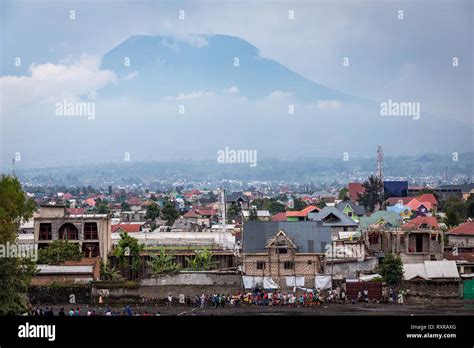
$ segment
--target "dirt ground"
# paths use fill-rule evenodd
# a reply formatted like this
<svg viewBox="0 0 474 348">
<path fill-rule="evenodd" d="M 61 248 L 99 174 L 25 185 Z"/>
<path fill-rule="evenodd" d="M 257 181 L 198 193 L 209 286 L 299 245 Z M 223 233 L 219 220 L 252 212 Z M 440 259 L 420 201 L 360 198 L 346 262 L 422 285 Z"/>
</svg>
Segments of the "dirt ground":
<svg viewBox="0 0 474 348">
<path fill-rule="evenodd" d="M 174 316 L 178 315 L 187 316 L 237 316 L 300 315 L 321 316 L 342 315 L 346 316 L 355 315 L 367 315 L 371 316 L 396 315 L 474 315 L 474 301 L 452 301 L 418 304 L 367 304 L 363 303 L 357 304 L 324 304 L 319 306 L 305 307 L 284 307 L 245 305 L 238 307 L 212 308 L 194 308 L 182 305 L 175 305 L 171 307 L 154 305 L 143 306 L 131 305 L 131 308 L 134 313 L 140 312 L 142 315 L 146 310 L 149 315 L 154 315 L 159 312 L 163 316 Z M 64 307 L 66 314 L 72 306 L 75 309 L 77 305 L 66 304 L 62 305 L 55 304 L 53 305 L 42 305 L 41 308 L 49 307 L 53 306 L 56 316 L 60 307 Z M 107 307 L 90 307 L 91 309 L 95 309 L 99 315 L 104 315 Z M 124 306 L 113 305 L 109 308 L 119 313 L 123 313 Z M 89 307 L 82 306 L 79 306 L 81 315 L 85 315 Z"/>
</svg>

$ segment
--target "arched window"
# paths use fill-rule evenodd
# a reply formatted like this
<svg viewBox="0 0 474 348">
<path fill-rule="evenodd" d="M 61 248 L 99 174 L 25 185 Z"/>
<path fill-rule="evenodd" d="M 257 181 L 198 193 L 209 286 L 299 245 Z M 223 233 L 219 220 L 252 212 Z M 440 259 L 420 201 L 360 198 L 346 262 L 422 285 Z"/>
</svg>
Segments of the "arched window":
<svg viewBox="0 0 474 348">
<path fill-rule="evenodd" d="M 77 240 L 78 238 L 78 231 L 77 227 L 70 223 L 65 223 L 67 224 L 62 225 L 60 229 L 59 230 L 59 237 L 60 239 Z"/>
</svg>

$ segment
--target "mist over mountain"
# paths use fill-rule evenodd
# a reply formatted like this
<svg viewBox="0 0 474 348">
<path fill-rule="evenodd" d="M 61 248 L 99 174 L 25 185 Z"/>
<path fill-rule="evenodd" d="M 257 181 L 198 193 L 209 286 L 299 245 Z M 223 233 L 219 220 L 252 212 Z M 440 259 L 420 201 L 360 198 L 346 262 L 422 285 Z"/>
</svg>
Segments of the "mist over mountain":
<svg viewBox="0 0 474 348">
<path fill-rule="evenodd" d="M 54 112 L 56 103 L 62 99 L 24 107 L 11 113 L 3 122 L 2 157 L 2 166 L 7 169 L 14 153 L 21 153 L 24 168 L 123 161 L 126 156 L 132 161 L 169 161 L 179 158 L 215 161 L 217 152 L 225 148 L 256 150 L 260 161 L 276 158 L 288 160 L 297 157 L 340 157 L 346 153 L 351 157 L 371 156 L 378 145 L 382 145 L 386 153 L 392 156 L 432 153 L 448 155 L 473 150 L 472 125 L 424 113 L 422 104 L 420 117 L 404 116 L 381 116 L 379 102 L 327 88 L 300 75 L 273 60 L 261 57 L 258 48 L 240 38 L 224 35 L 192 35 L 184 39 L 162 36 L 135 35 L 109 51 L 102 59 L 101 72 L 113 73 L 116 78 L 99 89 L 94 96 L 83 97 L 81 101 L 95 102 L 95 114 L 93 118 L 81 117 L 58 117 Z M 29 141 L 23 142 L 14 141 L 20 136 Z"/>
<path fill-rule="evenodd" d="M 290 160 L 272 159 L 260 161 L 256 167 L 250 168 L 248 164 L 220 164 L 215 161 L 205 161 L 179 160 L 159 162 L 131 162 L 98 164 L 69 167 L 63 166 L 39 169 L 18 169 L 17 173 L 23 183 L 72 186 L 79 185 L 91 185 L 104 188 L 110 185 L 141 185 L 163 187 L 178 183 L 185 185 L 208 187 L 217 187 L 224 181 L 239 181 L 245 184 L 253 181 L 270 182 L 326 184 L 336 182 L 343 184 L 352 181 L 362 181 L 375 171 L 375 158 L 371 158 L 355 158 L 345 161 L 341 158 L 295 158 Z M 458 154 L 458 161 L 453 161 L 453 157 L 433 154 L 419 156 L 385 157 L 384 174 L 387 179 L 406 180 L 419 183 L 445 181 L 446 170 L 450 180 L 464 180 L 471 177 L 474 164 L 474 152 Z M 432 161 L 419 160 L 430 156 Z"/>
</svg>

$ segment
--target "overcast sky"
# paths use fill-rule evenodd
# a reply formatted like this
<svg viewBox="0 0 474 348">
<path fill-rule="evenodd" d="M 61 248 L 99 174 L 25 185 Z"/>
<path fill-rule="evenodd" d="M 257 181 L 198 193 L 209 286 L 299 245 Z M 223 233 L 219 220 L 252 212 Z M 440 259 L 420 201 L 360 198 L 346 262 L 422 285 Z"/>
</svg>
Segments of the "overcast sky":
<svg viewBox="0 0 474 348">
<path fill-rule="evenodd" d="M 191 34 L 226 34 L 242 38 L 260 50 L 260 56 L 280 63 L 295 72 L 324 86 L 360 97 L 378 101 L 392 99 L 420 101 L 425 111 L 447 120 L 455 120 L 471 128 L 473 121 L 473 2 L 469 0 L 423 1 L 263 1 L 256 4 L 252 1 L 90 1 L 9 1 L 1 0 L 1 39 L 2 137 L 10 131 L 4 127 L 26 106 L 30 110 L 41 110 L 40 104 L 45 100 L 55 100 L 59 91 L 72 99 L 78 95 L 94 95 L 106 86 L 121 83 L 120 78 L 110 71 L 100 70 L 101 58 L 108 52 L 133 35 L 139 34 L 168 36 L 188 40 Z M 344 67 L 342 63 L 347 56 L 350 66 Z M 21 58 L 21 66 L 15 66 L 15 58 Z M 457 67 L 451 66 L 455 57 L 459 63 Z M 294 11 L 294 19 L 289 19 L 289 11 Z M 179 18 L 180 10 L 184 10 L 184 19 Z M 11 160 L 2 158 L 3 165 Z M 76 18 L 70 19 L 72 10 Z M 182 93 L 193 93 L 184 89 Z M 465 140 L 472 143 L 472 137 Z"/>
</svg>

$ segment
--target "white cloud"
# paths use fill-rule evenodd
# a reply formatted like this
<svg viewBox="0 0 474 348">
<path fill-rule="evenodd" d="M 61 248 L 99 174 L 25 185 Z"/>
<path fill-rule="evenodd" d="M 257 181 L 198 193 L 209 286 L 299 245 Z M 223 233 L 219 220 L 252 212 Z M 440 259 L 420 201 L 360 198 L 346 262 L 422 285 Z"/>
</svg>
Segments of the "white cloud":
<svg viewBox="0 0 474 348">
<path fill-rule="evenodd" d="M 292 93 L 287 92 L 283 92 L 279 90 L 275 90 L 275 91 L 271 93 L 266 97 L 269 98 L 283 98 L 292 96 Z"/>
<path fill-rule="evenodd" d="M 168 48 L 173 51 L 178 52 L 180 49 L 179 44 L 178 46 L 177 42 L 170 42 L 166 39 L 162 39 L 160 42 L 160 44 L 164 47 Z"/>
<path fill-rule="evenodd" d="M 239 93 L 239 89 L 235 86 L 233 86 L 227 89 L 224 89 L 224 93 L 231 94 L 237 94 Z"/>
<path fill-rule="evenodd" d="M 124 80 L 131 80 L 133 79 L 139 74 L 138 71 L 134 71 L 126 75 L 123 79 Z"/>
<path fill-rule="evenodd" d="M 170 96 L 164 97 L 161 99 L 166 100 L 189 100 L 207 97 L 215 96 L 217 94 L 216 93 L 208 91 L 193 91 L 189 93 L 181 93 L 177 96 Z"/>
<path fill-rule="evenodd" d="M 37 65 L 33 64 L 29 67 L 30 76 L 8 76 L 0 77 L 0 84 L 2 99 L 2 107 L 4 111 L 9 111 L 32 103 L 53 102 L 65 99 L 72 100 L 76 100 L 82 97 L 95 98 L 97 90 L 110 83 L 117 82 L 117 77 L 112 71 L 104 70 L 100 70 L 100 58 L 84 55 L 79 60 L 66 64 L 57 64 L 49 63 Z"/>
<path fill-rule="evenodd" d="M 207 46 L 209 44 L 205 36 L 201 35 L 190 34 L 183 36 L 178 36 L 179 39 L 188 43 L 192 46 L 195 47 L 199 48 Z"/>
<path fill-rule="evenodd" d="M 342 105 L 342 104 L 340 101 L 336 100 L 319 100 L 316 105 L 317 108 L 321 110 L 335 110 L 339 109 Z"/>
</svg>

